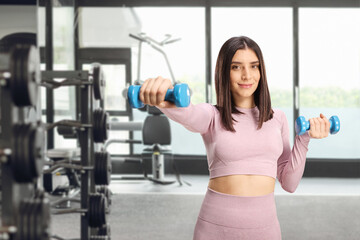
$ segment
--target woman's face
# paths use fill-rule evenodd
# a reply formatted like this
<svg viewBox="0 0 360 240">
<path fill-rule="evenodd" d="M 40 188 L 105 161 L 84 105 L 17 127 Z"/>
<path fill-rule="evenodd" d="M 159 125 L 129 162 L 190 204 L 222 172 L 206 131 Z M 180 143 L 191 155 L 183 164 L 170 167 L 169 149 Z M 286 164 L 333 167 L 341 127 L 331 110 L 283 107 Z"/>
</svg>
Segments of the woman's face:
<svg viewBox="0 0 360 240">
<path fill-rule="evenodd" d="M 254 104 L 254 99 L 253 94 L 257 88 L 260 79 L 259 60 L 255 53 L 252 49 L 238 49 L 232 59 L 230 74 L 230 81 L 231 85 L 230 88 L 232 95 L 233 99 L 238 106 L 243 105 L 244 102 L 251 103 L 251 108 Z"/>
</svg>

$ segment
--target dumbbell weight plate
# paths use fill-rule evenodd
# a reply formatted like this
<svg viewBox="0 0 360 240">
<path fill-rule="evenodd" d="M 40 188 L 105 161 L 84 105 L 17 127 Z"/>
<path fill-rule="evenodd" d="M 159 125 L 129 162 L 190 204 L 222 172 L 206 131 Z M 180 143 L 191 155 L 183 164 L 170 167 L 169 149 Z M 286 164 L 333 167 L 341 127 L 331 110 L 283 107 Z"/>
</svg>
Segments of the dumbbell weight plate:
<svg viewBox="0 0 360 240">
<path fill-rule="evenodd" d="M 48 199 L 43 199 L 37 198 L 35 199 L 27 199 L 23 200 L 20 204 L 17 222 L 18 222 L 18 230 L 15 239 L 20 240 L 50 240 L 49 231 L 50 212 L 49 209 L 50 205 Z"/>
<path fill-rule="evenodd" d="M 39 59 L 38 52 L 35 46 L 23 45 L 18 45 L 14 47 L 11 53 L 10 69 L 11 73 L 11 78 L 10 85 L 12 97 L 14 104 L 19 107 L 30 106 L 36 105 L 38 93 L 38 88 L 40 81 L 40 64 Z"/>
<path fill-rule="evenodd" d="M 101 209 L 102 210 L 98 211 L 98 218 L 100 219 L 101 225 L 103 225 L 107 224 L 107 213 L 106 215 L 107 209 L 107 202 L 106 197 L 102 194 L 100 194 L 101 197 L 99 199 L 99 209 Z"/>
<path fill-rule="evenodd" d="M 40 173 L 43 166 L 44 152 L 44 130 L 40 127 L 34 126 L 30 124 L 22 124 L 20 125 L 15 125 L 13 130 L 14 134 L 14 142 L 12 154 L 11 165 L 14 177 L 17 182 L 31 182 L 33 179 L 38 177 Z"/>
<path fill-rule="evenodd" d="M 88 218 L 89 226 L 94 228 L 103 226 L 107 222 L 106 211 L 106 199 L 103 194 L 91 194 L 89 197 L 89 207 Z"/>
<path fill-rule="evenodd" d="M 92 72 L 93 80 L 94 86 L 93 84 L 94 90 L 94 95 L 95 99 L 99 100 L 103 100 L 105 93 L 105 80 L 101 65 L 102 64 L 97 63 L 93 63 L 92 66 Z"/>
<path fill-rule="evenodd" d="M 93 118 L 93 130 L 94 142 L 102 142 L 102 132 L 100 126 L 101 126 L 102 114 L 102 109 L 97 109 L 94 111 Z"/>
<path fill-rule="evenodd" d="M 96 211 L 97 203 L 96 205 L 97 200 L 96 196 L 94 194 L 90 194 L 89 196 L 88 215 L 88 222 L 90 227 L 95 227 L 97 223 L 96 218 Z"/>
<path fill-rule="evenodd" d="M 97 143 L 104 143 L 108 138 L 108 127 L 109 115 L 104 110 L 100 109 L 96 109 L 94 112 L 93 117 L 93 122 L 94 120 L 93 126 L 94 124 L 93 128 L 94 142 Z"/>
<path fill-rule="evenodd" d="M 28 159 L 29 158 L 28 154 L 28 150 L 29 146 L 25 146 L 26 140 L 24 136 L 28 135 L 29 125 L 23 124 L 13 126 L 13 142 L 14 140 L 11 162 L 11 166 L 15 180 L 18 182 L 28 182 L 32 180 L 35 176 L 31 170 Z"/>
<path fill-rule="evenodd" d="M 112 168 L 110 154 L 107 152 L 96 152 L 95 155 L 94 174 L 94 181 L 96 185 L 108 185 L 110 184 Z"/>
</svg>

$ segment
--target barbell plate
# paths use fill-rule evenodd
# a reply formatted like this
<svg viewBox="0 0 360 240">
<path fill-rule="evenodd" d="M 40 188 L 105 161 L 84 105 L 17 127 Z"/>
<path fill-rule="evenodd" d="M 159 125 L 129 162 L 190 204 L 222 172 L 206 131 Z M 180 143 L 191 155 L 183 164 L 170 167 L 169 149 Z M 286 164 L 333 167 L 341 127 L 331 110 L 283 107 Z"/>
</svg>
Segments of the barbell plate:
<svg viewBox="0 0 360 240">
<path fill-rule="evenodd" d="M 94 112 L 93 117 L 93 132 L 94 142 L 99 143 L 97 142 L 101 142 L 101 137 L 100 126 L 101 116 L 100 109 L 96 109 Z"/>
<path fill-rule="evenodd" d="M 31 182 L 35 178 L 39 176 L 43 166 L 44 154 L 44 131 L 42 128 L 28 124 L 20 124 L 14 126 L 13 133 L 14 142 L 13 147 L 13 151 L 11 163 L 13 173 L 14 177 L 17 182 Z"/>
<path fill-rule="evenodd" d="M 99 222 L 100 226 L 105 225 L 107 222 L 107 213 L 106 215 L 107 206 L 106 197 L 102 194 L 100 194 L 99 201 L 99 209 L 98 214 L 100 222 L 99 220 Z"/>
<path fill-rule="evenodd" d="M 109 114 L 107 112 L 103 112 L 103 119 L 101 128 L 103 133 L 103 142 L 105 142 L 108 138 L 108 128 L 109 118 Z"/>
<path fill-rule="evenodd" d="M 111 162 L 111 157 L 109 153 L 107 152 L 96 152 L 94 156 L 95 156 L 94 171 L 94 181 L 96 185 L 109 185 L 111 180 L 112 167 Z"/>
<path fill-rule="evenodd" d="M 17 182 L 21 182 L 22 183 L 31 181 L 33 178 L 31 170 L 28 159 L 29 158 L 28 147 L 26 147 L 26 141 L 27 143 L 25 136 L 28 134 L 29 126 L 26 124 L 15 125 L 13 130 L 14 134 L 13 136 L 14 138 L 14 144 L 12 157 L 11 162 L 11 166 L 13 173 L 14 178 Z"/>
<path fill-rule="evenodd" d="M 103 100 L 105 93 L 105 80 L 101 65 L 102 64 L 97 63 L 93 63 L 92 66 L 92 73 L 93 81 L 94 95 L 95 99 L 99 100 Z"/>
<path fill-rule="evenodd" d="M 36 105 L 37 101 L 39 84 L 41 79 L 40 74 L 40 64 L 38 51 L 35 46 L 25 45 L 16 45 L 11 52 L 11 61 L 10 65 L 11 77 L 10 86 L 12 98 L 15 105 L 19 107 L 30 106 Z"/>
<path fill-rule="evenodd" d="M 109 117 L 108 113 L 101 109 L 96 109 L 93 114 L 93 130 L 94 142 L 97 143 L 104 143 L 108 138 L 108 127 Z"/>
<path fill-rule="evenodd" d="M 88 223 L 90 227 L 97 227 L 96 212 L 96 203 L 97 199 L 95 194 L 91 194 L 89 197 L 88 215 Z"/>
<path fill-rule="evenodd" d="M 94 228 L 96 227 L 100 227 L 106 224 L 107 219 L 106 214 L 106 199 L 103 194 L 91 194 L 89 197 L 89 208 L 88 213 L 89 219 L 88 217 L 89 226 Z"/>
</svg>

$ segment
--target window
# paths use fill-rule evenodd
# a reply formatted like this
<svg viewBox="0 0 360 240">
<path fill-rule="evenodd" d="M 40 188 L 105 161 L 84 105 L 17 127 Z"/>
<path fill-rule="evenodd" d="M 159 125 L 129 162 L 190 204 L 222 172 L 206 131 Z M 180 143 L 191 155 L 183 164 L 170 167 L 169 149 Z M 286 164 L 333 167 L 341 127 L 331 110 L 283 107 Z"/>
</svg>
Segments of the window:
<svg viewBox="0 0 360 240">
<path fill-rule="evenodd" d="M 194 104 L 205 102 L 205 8 L 177 8 L 134 8 L 136 14 L 139 18 L 141 25 L 141 31 L 158 41 L 164 40 L 166 34 L 171 34 L 173 39 L 180 38 L 182 40 L 164 46 L 164 50 L 168 57 L 176 79 L 181 82 L 188 83 L 193 93 L 191 100 Z M 170 78 L 171 76 L 168 70 L 163 56 L 158 52 L 153 49 L 147 44 L 143 44 L 141 64 L 141 80 L 145 80 L 150 77 L 156 77 L 160 75 L 164 77 Z M 137 66 L 137 47 L 134 49 L 133 66 Z"/>
<path fill-rule="evenodd" d="M 205 9 L 193 7 L 191 8 L 157 8 L 145 8 L 133 8 L 141 24 L 141 31 L 158 41 L 164 40 L 166 34 L 171 34 L 173 39 L 181 38 L 181 40 L 164 46 L 163 48 L 167 55 L 176 79 L 177 80 L 188 84 L 192 91 L 191 102 L 194 104 L 205 102 Z M 177 123 L 170 121 L 172 132 L 172 152 L 176 154 L 195 154 L 204 155 L 206 152 L 200 135 L 188 131 L 182 126 Z M 140 80 L 146 80 L 147 78 L 160 76 L 171 78 L 170 74 L 163 56 L 144 42 L 141 57 L 141 69 Z M 133 70 L 133 79 L 136 79 L 136 71 L 138 63 L 138 48 L 137 45 L 133 48 L 132 62 Z M 136 110 L 133 110 L 134 116 L 134 121 L 143 121 L 147 115 Z M 142 151 L 143 146 L 134 145 L 134 151 L 138 153 Z M 134 139 L 141 139 L 141 133 L 134 132 Z"/>
<path fill-rule="evenodd" d="M 321 112 L 328 118 L 333 115 L 338 115 L 341 123 L 341 130 L 336 136 L 327 138 L 321 141 L 311 141 L 311 147 L 309 147 L 308 157 L 319 158 L 360 158 L 360 150 L 356 133 L 360 131 L 360 125 L 354 124 L 360 115 L 360 15 L 360 9 L 324 9 L 300 8 L 299 13 L 300 77 L 300 114 L 307 118 L 318 117 Z"/>
</svg>

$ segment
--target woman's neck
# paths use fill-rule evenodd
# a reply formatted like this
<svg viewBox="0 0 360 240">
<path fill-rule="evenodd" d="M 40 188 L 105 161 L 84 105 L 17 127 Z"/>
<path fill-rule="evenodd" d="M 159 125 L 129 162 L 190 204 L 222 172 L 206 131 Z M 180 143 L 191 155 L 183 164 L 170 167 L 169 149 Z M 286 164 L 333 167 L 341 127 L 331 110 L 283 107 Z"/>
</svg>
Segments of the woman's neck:
<svg viewBox="0 0 360 240">
<path fill-rule="evenodd" d="M 253 96 L 252 98 L 246 98 L 240 99 L 234 102 L 237 107 L 242 108 L 254 108 L 256 106 L 254 100 Z"/>
</svg>

